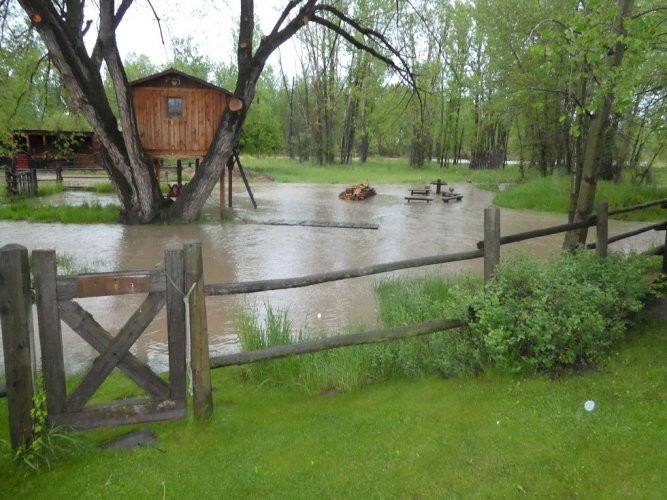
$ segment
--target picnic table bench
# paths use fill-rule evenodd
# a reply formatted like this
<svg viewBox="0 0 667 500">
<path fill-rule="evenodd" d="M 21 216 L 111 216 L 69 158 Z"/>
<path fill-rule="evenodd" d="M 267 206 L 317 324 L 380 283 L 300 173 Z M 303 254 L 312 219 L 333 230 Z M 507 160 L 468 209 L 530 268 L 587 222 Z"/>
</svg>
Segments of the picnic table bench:
<svg viewBox="0 0 667 500">
<path fill-rule="evenodd" d="M 442 194 L 442 198 L 443 202 L 447 203 L 451 200 L 460 201 L 463 197 L 463 195 L 457 193 L 453 193 L 443 192 Z"/>
<path fill-rule="evenodd" d="M 414 196 L 415 194 L 422 195 L 429 195 L 430 193 L 430 189 L 428 188 L 413 188 L 415 189 L 410 189 L 411 196 Z"/>
<path fill-rule="evenodd" d="M 431 199 L 433 198 L 417 197 L 411 196 L 407 196 L 406 195 L 405 200 L 407 200 L 409 204 L 410 201 L 426 201 L 427 203 L 433 200 Z"/>
</svg>

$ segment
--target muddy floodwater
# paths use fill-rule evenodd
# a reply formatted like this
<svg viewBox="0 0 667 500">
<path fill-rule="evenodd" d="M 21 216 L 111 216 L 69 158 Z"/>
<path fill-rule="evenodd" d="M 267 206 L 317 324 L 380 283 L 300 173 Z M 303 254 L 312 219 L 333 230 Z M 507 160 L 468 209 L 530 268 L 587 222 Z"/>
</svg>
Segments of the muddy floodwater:
<svg viewBox="0 0 667 500">
<path fill-rule="evenodd" d="M 242 185 L 234 189 L 234 222 L 218 223 L 219 201 L 214 195 L 205 208 L 211 222 L 190 225 L 146 226 L 51 224 L 0 221 L 0 245 L 18 243 L 30 249 L 53 249 L 72 260 L 79 269 L 97 271 L 157 269 L 162 266 L 165 246 L 193 239 L 201 240 L 206 284 L 295 277 L 322 272 L 347 269 L 405 259 L 474 250 L 483 233 L 483 209 L 491 205 L 493 194 L 465 183 L 454 185 L 455 190 L 464 196 L 461 202 L 442 203 L 433 193 L 434 202 L 405 202 L 408 185 L 377 185 L 377 196 L 361 202 L 340 201 L 337 197 L 345 185 L 286 184 L 266 182 L 252 185 L 258 208 L 254 210 Z M 267 304 L 276 310 L 286 310 L 295 329 L 302 329 L 305 334 L 331 334 L 344 331 L 351 325 L 372 328 L 378 324 L 374 287 L 378 280 L 389 277 L 433 273 L 452 275 L 465 272 L 482 273 L 482 261 L 478 260 L 428 267 L 289 290 L 266 292 L 242 296 L 211 297 L 206 300 L 211 354 L 219 354 L 238 350 L 234 319 L 240 311 L 255 311 L 261 319 Z M 113 335 L 118 331 L 143 298 L 139 295 L 80 300 L 81 304 Z M 131 351 L 159 371 L 167 368 L 165 315 L 163 310 Z M 501 234 L 508 234 L 565 223 L 566 216 L 504 209 L 501 213 Z M 84 370 L 97 353 L 63 324 L 67 372 L 74 373 Z M 561 248 L 562 234 L 502 247 L 502 255 L 519 250 L 538 256 L 547 256 Z M 632 239 L 610 245 L 612 249 L 643 250 L 664 241 L 664 232 L 649 232 Z M 114 204 L 114 197 L 77 192 L 65 192 L 45 201 L 75 204 L 93 200 Z M 377 224 L 378 230 L 265 224 L 277 221 L 292 223 L 304 221 Z M 631 230 L 646 224 L 610 221 L 610 235 Z M 589 241 L 595 236 L 591 229 Z"/>
</svg>

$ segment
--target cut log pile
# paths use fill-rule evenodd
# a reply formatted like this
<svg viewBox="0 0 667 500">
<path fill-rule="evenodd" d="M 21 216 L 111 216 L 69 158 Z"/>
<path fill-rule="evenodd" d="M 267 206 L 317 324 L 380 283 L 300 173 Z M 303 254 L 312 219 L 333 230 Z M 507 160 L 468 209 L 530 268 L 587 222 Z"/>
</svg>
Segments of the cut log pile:
<svg viewBox="0 0 667 500">
<path fill-rule="evenodd" d="M 339 199 L 356 201 L 363 200 L 371 196 L 377 195 L 375 189 L 366 184 L 360 183 L 353 186 L 347 188 L 339 194 Z"/>
</svg>

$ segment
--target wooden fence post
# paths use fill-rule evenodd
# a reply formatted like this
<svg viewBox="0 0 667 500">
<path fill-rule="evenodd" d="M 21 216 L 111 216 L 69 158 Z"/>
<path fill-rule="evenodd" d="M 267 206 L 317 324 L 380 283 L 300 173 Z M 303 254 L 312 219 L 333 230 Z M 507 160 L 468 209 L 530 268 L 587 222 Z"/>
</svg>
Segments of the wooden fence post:
<svg viewBox="0 0 667 500">
<path fill-rule="evenodd" d="M 167 278 L 167 321 L 168 337 L 171 398 L 175 400 L 186 400 L 186 381 L 185 377 L 186 367 L 186 322 L 190 319 L 185 317 L 185 304 L 183 298 L 187 292 L 184 288 L 184 253 L 182 248 L 166 248 L 165 253 L 165 271 Z"/>
<path fill-rule="evenodd" d="M 3 341 L 11 445 L 14 450 L 31 443 L 33 435 L 33 420 L 31 414 L 35 389 L 34 379 L 35 361 L 32 321 L 32 300 L 30 288 L 30 272 L 28 260 L 28 252 L 26 248 L 15 244 L 8 244 L 0 249 L 0 317 Z"/>
<path fill-rule="evenodd" d="M 500 263 L 500 211 L 498 207 L 487 207 L 484 211 L 484 282 L 487 284 L 492 277 L 496 266 Z"/>
<path fill-rule="evenodd" d="M 199 420 L 206 420 L 211 416 L 213 409 L 208 339 L 204 283 L 201 241 L 192 240 L 184 243 L 185 273 L 185 288 L 189 296 L 189 312 L 192 380 L 193 392 L 193 407 L 195 418 Z"/>
<path fill-rule="evenodd" d="M 597 208 L 596 217 L 596 252 L 599 257 L 606 257 L 608 252 L 608 202 L 605 201 L 600 203 Z"/>
<path fill-rule="evenodd" d="M 62 414 L 66 397 L 66 385 L 63 354 L 62 333 L 58 308 L 57 289 L 57 273 L 56 254 L 54 250 L 36 250 L 32 252 L 34 281 L 37 292 L 37 309 L 40 332 L 39 338 L 42 356 L 42 370 L 49 414 Z"/>
<path fill-rule="evenodd" d="M 38 191 L 38 189 L 37 172 L 35 168 L 32 168 L 28 171 L 30 172 L 29 177 L 30 181 L 29 182 L 30 189 L 29 187 L 30 195 L 32 196 L 36 196 Z"/>
</svg>

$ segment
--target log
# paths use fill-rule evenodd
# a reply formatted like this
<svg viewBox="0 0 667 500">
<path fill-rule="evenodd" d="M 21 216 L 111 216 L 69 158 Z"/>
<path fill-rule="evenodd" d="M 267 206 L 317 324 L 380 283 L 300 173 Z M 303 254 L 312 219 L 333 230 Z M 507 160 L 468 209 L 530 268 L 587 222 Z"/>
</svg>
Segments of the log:
<svg viewBox="0 0 667 500">
<path fill-rule="evenodd" d="M 243 101 L 240 99 L 236 97 L 231 97 L 228 105 L 231 112 L 237 112 L 243 109 L 244 105 Z"/>
</svg>

